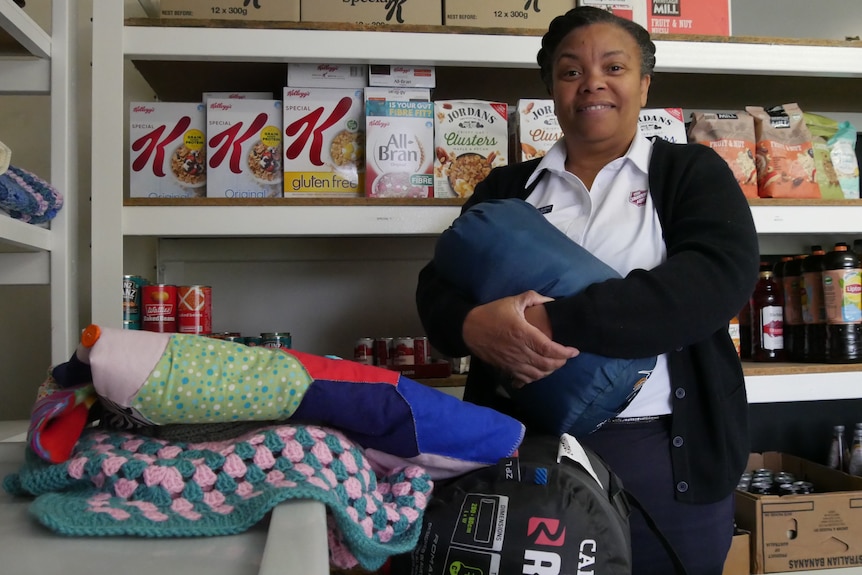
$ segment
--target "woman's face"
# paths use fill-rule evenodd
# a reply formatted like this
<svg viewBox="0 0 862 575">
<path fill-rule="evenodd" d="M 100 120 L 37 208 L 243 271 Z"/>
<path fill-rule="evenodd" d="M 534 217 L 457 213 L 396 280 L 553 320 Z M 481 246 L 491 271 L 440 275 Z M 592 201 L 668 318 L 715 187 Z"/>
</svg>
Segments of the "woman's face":
<svg viewBox="0 0 862 575">
<path fill-rule="evenodd" d="M 599 23 L 578 28 L 569 33 L 559 45 L 554 55 L 553 80 L 553 97 L 558 118 L 568 145 L 578 148 L 590 147 L 603 150 L 613 149 L 622 156 L 636 133 L 639 111 L 646 103 L 650 80 L 649 76 L 641 77 L 641 52 L 634 38 L 620 27 L 607 23 Z"/>
</svg>

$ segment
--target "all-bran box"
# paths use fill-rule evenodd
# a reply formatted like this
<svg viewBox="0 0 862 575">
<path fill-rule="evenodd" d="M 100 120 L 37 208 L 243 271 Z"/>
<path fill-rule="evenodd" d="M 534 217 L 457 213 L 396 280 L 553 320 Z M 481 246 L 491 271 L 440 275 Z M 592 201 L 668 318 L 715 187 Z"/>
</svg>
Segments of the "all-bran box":
<svg viewBox="0 0 862 575">
<path fill-rule="evenodd" d="M 643 108 L 639 114 L 639 129 L 644 136 L 651 140 L 658 138 L 674 143 L 687 143 L 686 128 L 682 108 Z"/>
<path fill-rule="evenodd" d="M 280 197 L 282 188 L 282 171 L 281 100 L 232 99 L 209 99 L 207 103 L 207 151 L 209 176 L 206 197 L 239 198 Z"/>
<path fill-rule="evenodd" d="M 366 197 L 434 197 L 433 159 L 434 131 L 434 103 L 426 101 L 372 99 L 366 101 L 367 162 L 366 167 Z"/>
<path fill-rule="evenodd" d="M 203 103 L 131 102 L 129 138 L 130 152 L 130 197 L 184 198 L 205 196 L 207 180 L 206 157 L 205 113 Z"/>
<path fill-rule="evenodd" d="M 506 165 L 508 150 L 508 107 L 506 103 L 477 100 L 443 100 L 435 102 L 435 153 L 434 168 L 435 182 L 434 197 L 469 197 L 477 184 L 487 177 L 493 167 Z"/>
<path fill-rule="evenodd" d="M 553 99 L 522 99 L 518 101 L 516 118 L 517 126 L 517 136 L 521 162 L 544 156 L 547 152 L 562 136 L 562 131 L 555 113 L 554 103 Z"/>
<path fill-rule="evenodd" d="M 284 197 L 351 197 L 362 196 L 364 190 L 365 140 L 364 98 L 362 89 L 316 88 L 287 88 L 283 92 L 284 158 Z"/>
</svg>

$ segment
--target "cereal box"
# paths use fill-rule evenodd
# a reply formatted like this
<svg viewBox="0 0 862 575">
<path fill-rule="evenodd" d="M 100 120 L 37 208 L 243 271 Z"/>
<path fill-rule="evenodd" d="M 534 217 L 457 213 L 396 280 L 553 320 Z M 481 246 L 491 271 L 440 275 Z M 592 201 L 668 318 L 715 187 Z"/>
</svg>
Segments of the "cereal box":
<svg viewBox="0 0 862 575">
<path fill-rule="evenodd" d="M 364 94 L 366 102 L 370 100 L 425 101 L 430 101 L 431 97 L 431 90 L 427 88 L 386 87 L 370 87 L 365 89 Z"/>
<path fill-rule="evenodd" d="M 433 162 L 434 127 L 434 104 L 430 102 L 374 99 L 366 101 L 367 156 L 366 195 L 370 197 L 432 197 L 434 189 Z"/>
<path fill-rule="evenodd" d="M 284 159 L 284 197 L 312 197 L 317 196 L 352 197 L 361 196 L 364 190 L 365 142 L 363 89 L 313 88 L 288 88 L 283 91 Z"/>
<path fill-rule="evenodd" d="M 522 99 L 518 101 L 516 121 L 517 125 L 517 133 L 521 162 L 544 156 L 547 152 L 563 135 L 555 113 L 554 103 L 553 99 Z"/>
<path fill-rule="evenodd" d="M 578 0 L 578 6 L 591 6 L 603 9 L 625 19 L 632 20 L 645 27 L 646 23 L 646 8 L 645 3 L 649 0 Z"/>
<path fill-rule="evenodd" d="M 471 196 L 476 185 L 486 177 L 493 167 L 507 165 L 508 137 L 508 107 L 505 103 L 476 100 L 443 100 L 435 102 L 435 157 L 434 161 L 435 197 L 466 197 Z"/>
<path fill-rule="evenodd" d="M 206 163 L 205 110 L 201 103 L 191 103 L 131 102 L 129 139 L 130 149 L 130 197 L 155 197 L 168 198 L 203 197 L 206 193 L 207 174 Z"/>
<path fill-rule="evenodd" d="M 369 86 L 398 87 L 410 87 L 431 88 L 435 87 L 436 79 L 435 66 L 427 66 L 389 65 L 371 64 L 368 71 L 369 75 L 368 82 Z"/>
<path fill-rule="evenodd" d="M 281 197 L 282 169 L 281 100 L 211 99 L 207 103 L 207 152 L 209 176 L 206 197 L 241 198 Z"/>
<path fill-rule="evenodd" d="M 250 99 L 269 100 L 273 99 L 273 92 L 205 92 L 202 96 L 202 100 L 205 104 L 210 99 Z"/>
<path fill-rule="evenodd" d="M 673 143 L 686 143 L 687 139 L 685 123 L 682 109 L 678 108 L 660 108 L 656 109 L 644 108 L 639 112 L 639 127 L 642 134 L 650 140 L 660 138 Z"/>
<path fill-rule="evenodd" d="M 287 86 L 304 88 L 317 87 L 342 88 L 362 88 L 366 86 L 366 66 L 357 64 L 305 63 L 288 63 Z"/>
<path fill-rule="evenodd" d="M 646 28 L 652 34 L 683 34 L 731 36 L 731 0 L 638 0 L 646 3 Z"/>
</svg>

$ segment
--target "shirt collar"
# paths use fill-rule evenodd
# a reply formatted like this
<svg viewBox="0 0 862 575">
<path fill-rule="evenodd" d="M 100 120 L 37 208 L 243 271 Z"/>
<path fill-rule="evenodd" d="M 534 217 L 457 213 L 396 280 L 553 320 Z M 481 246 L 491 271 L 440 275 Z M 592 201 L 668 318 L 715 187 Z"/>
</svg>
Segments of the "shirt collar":
<svg viewBox="0 0 862 575">
<path fill-rule="evenodd" d="M 564 138 L 560 138 L 548 151 L 539 163 L 526 183 L 526 187 L 530 187 L 545 169 L 553 173 L 560 173 L 565 172 L 566 151 Z M 648 174 L 648 169 L 652 146 L 652 141 L 648 139 L 638 130 L 629 148 L 623 158 L 631 163 L 644 174 Z"/>
</svg>

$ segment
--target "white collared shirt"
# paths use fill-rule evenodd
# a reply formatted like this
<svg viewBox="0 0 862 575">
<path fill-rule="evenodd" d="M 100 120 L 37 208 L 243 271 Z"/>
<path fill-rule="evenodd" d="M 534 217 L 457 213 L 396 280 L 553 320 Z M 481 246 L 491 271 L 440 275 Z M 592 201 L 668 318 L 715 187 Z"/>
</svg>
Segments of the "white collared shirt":
<svg viewBox="0 0 862 575">
<path fill-rule="evenodd" d="M 666 248 L 658 215 L 649 192 L 648 170 L 653 144 L 638 132 L 625 156 L 608 163 L 597 175 L 591 189 L 587 189 L 583 182 L 565 169 L 566 151 L 564 139 L 559 140 L 543 158 L 526 184 L 529 188 L 543 170 L 548 172 L 538 183 L 526 200 L 542 212 L 548 221 L 621 275 L 625 276 L 634 269 L 651 269 L 666 260 Z M 666 355 L 658 358 L 655 370 L 634 400 L 619 416 L 624 417 L 671 414 L 671 390 Z"/>
</svg>

